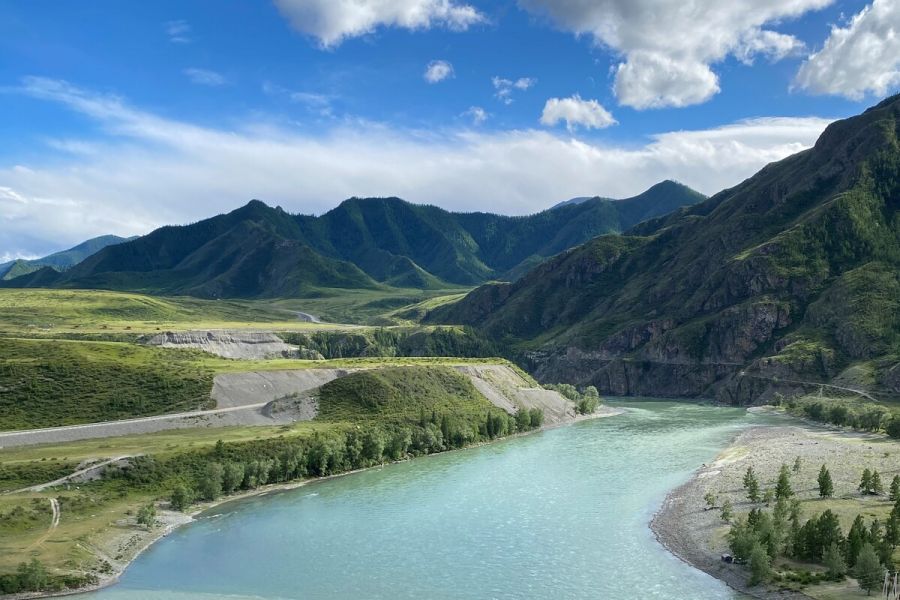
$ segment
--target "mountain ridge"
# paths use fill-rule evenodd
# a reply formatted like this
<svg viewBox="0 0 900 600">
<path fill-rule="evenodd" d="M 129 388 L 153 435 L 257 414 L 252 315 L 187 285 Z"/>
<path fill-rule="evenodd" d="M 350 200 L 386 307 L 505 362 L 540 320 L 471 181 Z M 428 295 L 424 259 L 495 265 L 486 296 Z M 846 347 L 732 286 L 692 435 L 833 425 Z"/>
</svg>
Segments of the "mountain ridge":
<svg viewBox="0 0 900 600">
<path fill-rule="evenodd" d="M 104 235 L 89 239 L 68 249 L 56 252 L 40 258 L 32 259 L 18 259 L 0 264 L 0 280 L 7 280 L 36 271 L 44 267 L 49 267 L 59 271 L 72 267 L 107 246 L 123 243 L 135 239 L 135 237 L 124 238 L 116 235 Z"/>
<path fill-rule="evenodd" d="M 900 395 L 900 384 L 889 376 L 900 367 L 900 242 L 900 96 L 896 96 L 858 116 L 831 124 L 812 148 L 769 165 L 749 179 L 702 202 L 638 224 L 621 236 L 602 236 L 547 260 L 515 283 L 481 286 L 458 303 L 434 310 L 427 320 L 473 325 L 488 336 L 516 349 L 542 380 L 592 384 L 609 394 L 708 397 L 735 403 L 770 396 L 791 386 L 783 381 L 826 382 L 853 365 L 862 365 L 876 388 Z"/>
<path fill-rule="evenodd" d="M 435 206 L 411 204 L 398 198 L 350 198 L 321 216 L 293 215 L 256 199 L 230 212 L 184 226 L 165 226 L 130 242 L 98 252 L 64 274 L 40 272 L 13 281 L 14 286 L 94 287 L 207 297 L 274 297 L 312 293 L 323 287 L 374 289 L 383 286 L 437 289 L 476 285 L 492 279 L 514 278 L 533 264 L 601 233 L 623 231 L 639 219 L 704 199 L 703 195 L 674 182 L 663 182 L 632 198 L 619 201 L 596 200 L 520 217 L 480 213 L 454 213 Z M 293 258 L 279 257 L 276 247 Z M 233 251 L 238 247 L 243 253 L 240 257 Z M 278 284 L 279 278 L 291 284 Z"/>
</svg>

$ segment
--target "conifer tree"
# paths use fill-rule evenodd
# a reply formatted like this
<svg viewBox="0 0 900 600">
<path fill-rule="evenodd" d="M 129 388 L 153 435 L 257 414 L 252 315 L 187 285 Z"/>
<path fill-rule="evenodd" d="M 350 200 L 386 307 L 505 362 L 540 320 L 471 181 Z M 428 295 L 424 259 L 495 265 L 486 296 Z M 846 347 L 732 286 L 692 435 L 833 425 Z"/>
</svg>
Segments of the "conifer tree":
<svg viewBox="0 0 900 600">
<path fill-rule="evenodd" d="M 867 542 L 862 546 L 854 566 L 853 572 L 858 582 L 860 588 L 866 591 L 868 596 L 874 590 L 878 588 L 882 585 L 885 570 L 872 544 Z"/>
<path fill-rule="evenodd" d="M 828 498 L 832 497 L 834 492 L 832 479 L 829 471 L 823 463 L 818 476 L 819 495 L 823 498 Z"/>
<path fill-rule="evenodd" d="M 872 486 L 872 474 L 869 468 L 865 468 L 862 474 L 860 483 L 858 489 L 863 495 L 868 494 Z"/>
<path fill-rule="evenodd" d="M 895 475 L 892 480 L 890 485 L 889 492 L 889 499 L 893 502 L 897 502 L 900 498 L 900 475 Z"/>
<path fill-rule="evenodd" d="M 775 490 L 775 497 L 778 499 L 782 498 L 787 499 L 794 495 L 790 482 L 790 474 L 787 465 L 782 464 Z"/>
</svg>

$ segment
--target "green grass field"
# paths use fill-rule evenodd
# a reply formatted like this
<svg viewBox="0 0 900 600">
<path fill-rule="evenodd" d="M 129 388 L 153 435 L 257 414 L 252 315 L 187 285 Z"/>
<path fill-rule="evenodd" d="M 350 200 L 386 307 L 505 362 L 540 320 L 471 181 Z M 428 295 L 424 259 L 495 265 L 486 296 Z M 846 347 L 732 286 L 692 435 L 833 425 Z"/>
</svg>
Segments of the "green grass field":
<svg viewBox="0 0 900 600">
<path fill-rule="evenodd" d="M 155 297 L 135 293 L 92 290 L 0 289 L 0 334 L 36 336 L 90 336 L 137 335 L 169 330 L 204 329 L 261 329 L 291 331 L 308 331 L 350 329 L 352 325 L 369 325 L 386 326 L 411 323 L 409 317 L 395 316 L 405 307 L 413 305 L 427 306 L 429 302 L 444 302 L 439 298 L 452 298 L 451 293 L 460 294 L 460 290 L 430 291 L 396 289 L 386 290 L 321 290 L 312 297 L 303 299 L 267 300 L 208 300 L 185 297 Z M 297 318 L 295 310 L 315 315 L 327 323 L 313 324 Z"/>
</svg>

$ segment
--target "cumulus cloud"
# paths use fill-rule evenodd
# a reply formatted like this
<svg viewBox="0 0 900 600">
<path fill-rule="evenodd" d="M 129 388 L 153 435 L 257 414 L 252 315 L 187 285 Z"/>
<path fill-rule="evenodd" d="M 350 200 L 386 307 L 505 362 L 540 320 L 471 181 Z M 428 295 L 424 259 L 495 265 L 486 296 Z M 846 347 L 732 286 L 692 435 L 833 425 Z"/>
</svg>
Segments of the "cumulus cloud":
<svg viewBox="0 0 900 600">
<path fill-rule="evenodd" d="M 454 76 L 454 72 L 452 64 L 443 60 L 432 60 L 427 66 L 423 76 L 428 83 L 434 84 Z"/>
<path fill-rule="evenodd" d="M 595 100 L 584 100 L 577 94 L 567 98 L 551 98 L 546 101 L 540 120 L 543 125 L 553 126 L 560 122 L 565 121 L 568 130 L 573 131 L 579 126 L 589 129 L 600 129 L 608 127 L 617 123 L 611 114 Z"/>
<path fill-rule="evenodd" d="M 190 43 L 191 26 L 184 20 L 174 20 L 166 23 L 164 29 L 168 37 L 170 42 L 182 44 Z"/>
<path fill-rule="evenodd" d="M 489 116 L 487 112 L 482 107 L 476 106 L 472 106 L 461 115 L 471 119 L 473 125 L 481 125 L 487 120 Z"/>
<path fill-rule="evenodd" d="M 596 44 L 609 48 L 623 57 L 614 68 L 615 77 L 614 88 L 618 100 L 621 104 L 641 109 L 698 104 L 707 100 L 720 91 L 718 77 L 711 67 L 730 56 L 749 64 L 759 55 L 774 61 L 797 52 L 804 46 L 794 37 L 764 27 L 830 5 L 834 0 L 700 0 L 689 2 L 682 0 L 519 0 L 519 5 L 530 12 L 544 16 L 561 29 L 591 37 Z"/>
<path fill-rule="evenodd" d="M 813 93 L 839 95 L 858 100 L 871 93 L 881 97 L 900 87 L 900 0 L 876 0 L 852 18 L 846 27 L 834 26 L 822 49 L 811 55 L 798 71 L 795 80 L 795 86 Z"/>
<path fill-rule="evenodd" d="M 510 105 L 513 101 L 513 93 L 517 91 L 524 91 L 529 89 L 537 83 L 537 79 L 529 77 L 521 77 L 516 80 L 495 76 L 491 79 L 495 92 L 495 97 L 505 104 Z"/>
<path fill-rule="evenodd" d="M 97 128 L 89 153 L 48 153 L 44 162 L 0 165 L 0 253 L 18 251 L 43 254 L 103 233 L 141 234 L 164 224 L 192 222 L 236 207 L 255 197 L 297 213 L 323 212 L 350 196 L 401 196 L 412 202 L 429 203 L 460 211 L 489 210 L 511 214 L 531 213 L 570 197 L 589 195 L 627 197 L 665 178 L 675 179 L 709 194 L 737 183 L 768 163 L 810 146 L 829 121 L 816 118 L 775 118 L 747 121 L 707 130 L 670 132 L 651 137 L 644 145 L 623 147 L 584 142 L 571 135 L 561 137 L 543 130 L 477 131 L 466 128 L 434 131 L 404 130 L 376 123 L 337 120 L 325 134 L 310 134 L 272 123 L 241 120 L 239 128 L 212 128 L 163 117 L 135 107 L 121 98 L 99 94 L 58 81 L 34 78 L 24 81 L 21 92 L 67 107 L 91 121 Z"/>
<path fill-rule="evenodd" d="M 198 68 L 187 68 L 182 71 L 194 84 L 216 87 L 227 84 L 227 79 L 219 73 L 211 70 Z"/>
<path fill-rule="evenodd" d="M 460 31 L 486 21 L 485 17 L 471 5 L 459 3 L 453 0 L 275 0 L 276 6 L 296 30 L 304 34 L 317 38 L 322 48 L 331 48 L 339 45 L 347 39 L 362 36 L 373 32 L 380 27 L 397 27 L 412 30 L 422 30 L 439 27 Z"/>
</svg>

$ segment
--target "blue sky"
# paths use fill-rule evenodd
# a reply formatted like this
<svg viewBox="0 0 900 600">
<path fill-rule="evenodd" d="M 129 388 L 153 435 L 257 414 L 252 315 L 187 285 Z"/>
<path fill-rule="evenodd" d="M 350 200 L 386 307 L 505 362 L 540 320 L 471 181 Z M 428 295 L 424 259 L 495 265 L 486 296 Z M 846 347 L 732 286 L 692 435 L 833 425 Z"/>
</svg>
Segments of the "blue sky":
<svg viewBox="0 0 900 600">
<path fill-rule="evenodd" d="M 66 2 L 28 0 L 0 5 L 0 257 L 41 255 L 101 233 L 139 234 L 165 223 L 190 221 L 234 208 L 255 197 L 295 212 L 323 212 L 350 195 L 395 195 L 452 209 L 529 213 L 574 195 L 628 196 L 663 178 L 676 178 L 709 194 L 740 181 L 767 163 L 809 146 L 829 121 L 854 114 L 897 89 L 900 50 L 889 32 L 900 32 L 898 0 L 740 0 L 712 3 L 695 14 L 684 14 L 684 3 L 665 0 L 325 0 L 130 2 L 114 1 Z"/>
</svg>

